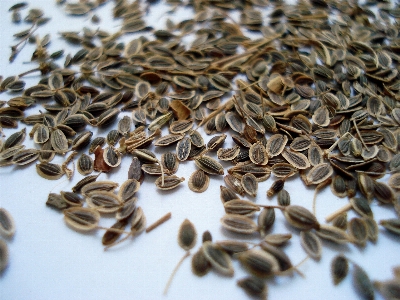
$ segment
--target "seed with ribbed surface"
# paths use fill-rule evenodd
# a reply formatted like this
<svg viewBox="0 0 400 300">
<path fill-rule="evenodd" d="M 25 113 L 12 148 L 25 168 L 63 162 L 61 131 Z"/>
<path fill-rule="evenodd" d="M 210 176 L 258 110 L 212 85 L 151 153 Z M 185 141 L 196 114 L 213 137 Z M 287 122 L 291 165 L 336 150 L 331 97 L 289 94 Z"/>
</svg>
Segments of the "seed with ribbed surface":
<svg viewBox="0 0 400 300">
<path fill-rule="evenodd" d="M 0 235 L 2 235 L 6 237 L 12 237 L 14 234 L 16 229 L 14 220 L 10 213 L 5 209 L 4 208 L 0 208 Z"/>
<path fill-rule="evenodd" d="M 249 218 L 245 216 L 230 214 L 225 214 L 221 219 L 222 226 L 226 229 L 233 232 L 245 234 L 251 234 L 255 233 L 258 229 L 257 225 L 254 222 L 254 221 Z"/>
<path fill-rule="evenodd" d="M 202 170 L 197 170 L 192 173 L 192 174 L 189 179 L 188 184 L 189 187 L 192 191 L 200 193 L 204 192 L 208 188 L 210 180 L 209 176 Z"/>
<path fill-rule="evenodd" d="M 290 205 L 285 207 L 283 211 L 285 217 L 289 224 L 298 229 L 303 230 L 308 230 L 314 228 L 318 230 L 320 226 L 316 218 L 310 211 L 305 208 L 301 206 L 295 205 Z"/>
<path fill-rule="evenodd" d="M 205 172 L 212 175 L 223 175 L 224 173 L 224 169 L 222 165 L 212 158 L 204 155 L 200 157 L 195 159 L 195 164 L 201 169 Z"/>
<path fill-rule="evenodd" d="M 234 272 L 231 259 L 229 255 L 219 246 L 209 241 L 203 242 L 202 249 L 205 257 L 215 270 L 222 274 L 226 276 L 233 276 Z"/>
<path fill-rule="evenodd" d="M 99 212 L 90 208 L 75 207 L 67 209 L 63 210 L 65 220 L 67 224 L 73 228 L 78 230 L 87 231 L 92 230 L 96 228 L 100 220 L 100 216 Z"/>
<path fill-rule="evenodd" d="M 256 250 L 252 249 L 238 254 L 238 259 L 241 263 L 249 272 L 258 277 L 262 278 L 266 278 L 271 276 L 275 273 L 279 271 L 279 265 L 276 259 L 270 254 L 264 251 L 260 250 Z"/>
</svg>

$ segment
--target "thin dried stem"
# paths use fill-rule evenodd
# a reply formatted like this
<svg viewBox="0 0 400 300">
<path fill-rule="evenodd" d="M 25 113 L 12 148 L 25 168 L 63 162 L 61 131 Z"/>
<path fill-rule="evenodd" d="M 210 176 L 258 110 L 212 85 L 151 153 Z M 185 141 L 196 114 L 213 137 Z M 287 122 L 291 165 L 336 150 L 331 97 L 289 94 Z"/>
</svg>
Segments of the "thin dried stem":
<svg viewBox="0 0 400 300">
<path fill-rule="evenodd" d="M 163 295 L 167 295 L 168 291 L 169 288 L 176 273 L 183 262 L 186 258 L 190 256 L 190 251 L 187 251 L 183 257 L 180 260 L 176 266 L 171 274 L 167 283 L 164 290 Z"/>
<path fill-rule="evenodd" d="M 172 215 L 171 212 L 168 212 L 168 213 L 159 219 L 151 225 L 146 228 L 146 233 L 148 233 L 150 232 L 167 221 L 171 218 Z"/>
<path fill-rule="evenodd" d="M 325 217 L 326 222 L 330 222 L 339 215 L 350 210 L 352 207 L 351 203 L 349 203 L 344 206 L 331 214 Z"/>
</svg>

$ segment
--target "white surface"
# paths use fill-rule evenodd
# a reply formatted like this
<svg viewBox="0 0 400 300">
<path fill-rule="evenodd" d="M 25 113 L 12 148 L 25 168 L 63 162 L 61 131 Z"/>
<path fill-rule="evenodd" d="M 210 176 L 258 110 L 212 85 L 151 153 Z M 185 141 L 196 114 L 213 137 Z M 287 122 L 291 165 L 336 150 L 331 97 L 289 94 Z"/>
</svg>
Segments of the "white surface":
<svg viewBox="0 0 400 300">
<path fill-rule="evenodd" d="M 180 165 L 177 175 L 185 177 L 186 181 L 178 189 L 162 193 L 154 188 L 154 177 L 147 177 L 138 194 L 138 204 L 143 208 L 149 225 L 169 211 L 173 218 L 149 234 L 144 233 L 136 238 L 107 251 L 101 245 L 102 230 L 86 235 L 75 232 L 65 225 L 62 214 L 44 205 L 49 193 L 70 189 L 82 177 L 77 171 L 70 183 L 63 178 L 57 181 L 47 181 L 36 174 L 34 163 L 27 167 L 10 167 L 0 168 L 0 206 L 6 208 L 14 217 L 17 228 L 16 236 L 9 241 L 10 265 L 0 277 L 0 299 L 219 299 L 248 299 L 247 295 L 235 285 L 237 280 L 243 278 L 246 274 L 237 261 L 234 262 L 235 274 L 233 278 L 226 278 L 212 271 L 203 278 L 199 278 L 192 274 L 190 268 L 190 259 L 186 259 L 174 278 L 167 297 L 161 295 L 173 269 L 185 252 L 177 245 L 177 232 L 179 226 L 186 217 L 193 222 L 198 232 L 199 237 L 193 253 L 201 246 L 201 234 L 206 230 L 211 231 L 214 241 L 235 237 L 222 229 L 219 221 L 224 212 L 219 196 L 219 186 L 223 184 L 223 177 L 212 176 L 210 187 L 203 194 L 196 194 L 190 191 L 186 183 L 190 175 L 195 169 L 194 162 L 187 161 Z M 373 280 L 391 279 L 391 266 L 400 265 L 398 253 L 399 239 L 382 231 L 376 245 L 368 243 L 364 250 L 353 245 L 338 246 L 324 242 L 322 259 L 318 263 L 310 259 L 299 267 L 307 278 L 296 275 L 268 280 L 269 299 L 350 299 L 356 297 L 349 277 L 337 287 L 333 286 L 330 276 L 330 261 L 336 253 L 341 252 L 364 268 Z M 35 63 L 27 63 L 34 49 L 31 44 L 26 46 L 13 64 L 9 64 L 10 46 L 15 43 L 11 35 L 26 28 L 27 24 L 11 25 L 8 9 L 15 1 L 3 1 L 0 7 L 0 73 L 4 78 L 35 67 Z M 31 1 L 33 7 L 42 8 L 52 20 L 36 32 L 42 37 L 49 32 L 52 36 L 49 53 L 62 49 L 73 55 L 79 48 L 67 44 L 59 38 L 57 31 L 79 31 L 85 26 L 96 28 L 87 17 L 67 17 L 62 9 L 50 1 Z M 293 233 L 293 239 L 285 249 L 295 265 L 306 256 L 299 243 L 298 232 L 286 224 L 280 211 L 276 211 L 276 220 L 272 233 Z M 323 217 L 347 203 L 347 199 L 336 198 L 327 187 L 317 197 L 317 218 L 323 223 Z M 305 188 L 297 176 L 287 181 L 285 188 L 290 192 L 293 204 L 299 204 L 311 209 L 313 190 Z M 110 32 L 116 31 L 118 23 L 111 20 L 111 9 L 114 3 L 108 3 L 95 12 L 103 19 L 99 27 Z M 126 179 L 131 157 L 125 156 L 120 167 L 110 174 L 102 174 L 100 179 L 109 179 L 121 183 Z M 267 200 L 265 194 L 275 178 L 271 177 L 268 181 L 260 183 L 258 197 L 254 200 L 260 204 L 275 204 L 277 199 Z M 148 20 L 154 20 L 157 28 L 162 28 L 167 17 L 159 5 L 151 8 Z M 394 213 L 385 207 L 381 207 L 374 202 L 373 209 L 376 219 L 395 217 Z M 25 79 L 28 87 L 38 82 L 40 76 L 30 76 Z M 113 223 L 113 218 L 102 218 L 100 225 L 107 226 Z M 4 129 L 6 137 L 25 126 L 20 124 L 16 130 Z M 7 100 L 15 96 L 9 93 L 2 93 L 0 99 Z M 40 109 L 39 105 L 25 112 L 29 115 Z M 158 157 L 165 149 L 155 149 Z M 233 141 L 227 139 L 225 146 L 231 146 Z M 32 145 L 28 136 L 24 144 Z M 63 158 L 59 156 L 54 161 L 62 162 Z M 57 62 L 63 64 L 65 56 Z M 137 36 L 129 35 L 127 40 Z M 353 213 L 349 213 L 349 218 L 354 217 Z M 186 12 L 183 18 L 189 18 Z M 255 242 L 259 239 L 248 239 Z"/>
</svg>

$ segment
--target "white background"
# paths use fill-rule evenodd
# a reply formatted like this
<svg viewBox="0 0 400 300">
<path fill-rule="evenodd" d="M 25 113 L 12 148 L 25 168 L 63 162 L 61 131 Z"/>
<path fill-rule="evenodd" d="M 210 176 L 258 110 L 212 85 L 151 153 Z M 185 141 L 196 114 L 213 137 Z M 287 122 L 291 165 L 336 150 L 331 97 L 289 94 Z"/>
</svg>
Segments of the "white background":
<svg viewBox="0 0 400 300">
<path fill-rule="evenodd" d="M 219 186 L 224 184 L 222 176 L 212 176 L 208 190 L 200 195 L 190 191 L 187 184 L 190 175 L 195 169 L 194 162 L 188 161 L 181 163 L 177 175 L 187 179 L 177 190 L 162 192 L 155 189 L 153 177 L 147 177 L 137 195 L 139 199 L 138 203 L 143 209 L 149 225 L 168 212 L 172 212 L 172 219 L 149 234 L 143 234 L 105 252 L 101 244 L 102 230 L 87 234 L 78 233 L 66 226 L 61 213 L 44 205 L 50 192 L 57 192 L 70 189 L 82 177 L 77 171 L 70 182 L 64 177 L 57 181 L 49 181 L 37 176 L 34 163 L 27 167 L 0 167 L 0 206 L 5 208 L 13 215 L 17 228 L 15 237 L 8 241 L 10 256 L 9 266 L 0 276 L 0 299 L 227 299 L 248 299 L 247 295 L 235 284 L 237 280 L 243 278 L 246 274 L 238 262 L 234 262 L 235 274 L 233 278 L 224 277 L 213 271 L 200 279 L 191 273 L 190 259 L 186 259 L 177 273 L 166 297 L 161 294 L 173 269 L 185 252 L 177 245 L 177 230 L 186 217 L 195 225 L 199 236 L 193 253 L 201 246 L 201 234 L 207 229 L 212 233 L 214 241 L 235 238 L 257 242 L 258 238 L 237 237 L 222 230 L 219 219 L 225 214 L 219 196 Z M 324 242 L 322 259 L 318 262 L 310 259 L 298 268 L 307 276 L 303 278 L 296 274 L 291 277 L 279 277 L 268 280 L 269 299 L 348 299 L 357 297 L 349 276 L 338 286 L 334 288 L 330 275 L 330 261 L 336 253 L 343 253 L 364 268 L 374 281 L 392 278 L 391 267 L 400 264 L 398 252 L 400 239 L 381 230 L 377 244 L 368 243 L 364 249 L 351 245 L 339 246 Z M 96 11 L 103 21 L 98 25 L 91 24 L 89 16 L 71 17 L 66 15 L 61 7 L 50 1 L 31 1 L 31 8 L 42 8 L 51 21 L 36 32 L 41 36 L 51 33 L 50 53 L 64 48 L 65 56 L 57 61 L 62 66 L 67 53 L 75 54 L 80 48 L 68 44 L 60 38 L 58 31 L 79 31 L 85 26 L 95 29 L 99 27 L 111 33 L 117 32 L 119 23 L 112 21 L 112 3 L 108 3 Z M 13 64 L 9 64 L 10 46 L 17 42 L 11 35 L 29 27 L 26 23 L 12 26 L 8 9 L 15 2 L 2 0 L 0 7 L 0 73 L 4 78 L 37 67 L 30 60 L 34 47 L 27 44 Z M 276 221 L 271 233 L 293 233 L 293 238 L 285 248 L 294 265 L 303 260 L 306 255 L 299 243 L 298 232 L 285 223 L 281 212 L 276 211 Z M 299 178 L 295 177 L 287 181 L 285 187 L 291 195 L 292 203 L 312 208 L 313 189 L 305 188 Z M 317 217 L 322 224 L 324 217 L 347 203 L 347 199 L 336 198 L 327 187 L 317 197 Z M 168 17 L 182 20 L 191 17 L 191 10 L 177 10 L 181 14 L 176 17 L 165 15 L 166 6 L 158 5 L 150 7 L 146 20 L 156 28 L 163 28 Z M 99 180 L 112 180 L 122 184 L 126 179 L 131 157 L 125 156 L 120 167 L 109 174 L 100 176 Z M 260 184 L 256 204 L 276 204 L 276 196 L 271 200 L 266 199 L 266 192 L 275 178 Z M 372 208 L 377 220 L 395 217 L 393 210 L 373 202 Z M 25 78 L 28 87 L 37 83 L 41 77 L 33 75 Z M 108 226 L 114 223 L 112 218 L 102 218 L 100 226 Z M 24 123 L 16 129 L 3 129 L 6 136 L 24 128 Z M 0 100 L 7 100 L 15 96 L 7 92 L 0 95 Z M 27 116 L 36 112 L 40 109 L 39 105 L 26 111 Z M 25 143 L 28 147 L 33 147 L 32 140 L 27 136 Z M 224 146 L 228 147 L 233 144 L 229 137 Z M 154 149 L 158 157 L 165 149 Z M 59 156 L 53 161 L 62 163 L 64 158 Z M 128 35 L 125 41 L 135 38 L 139 35 Z M 106 132 L 98 131 L 98 135 L 106 136 Z M 26 16 L 27 10 L 22 10 L 22 15 Z M 174 146 L 166 149 L 174 152 Z M 350 211 L 349 218 L 356 216 Z"/>
</svg>

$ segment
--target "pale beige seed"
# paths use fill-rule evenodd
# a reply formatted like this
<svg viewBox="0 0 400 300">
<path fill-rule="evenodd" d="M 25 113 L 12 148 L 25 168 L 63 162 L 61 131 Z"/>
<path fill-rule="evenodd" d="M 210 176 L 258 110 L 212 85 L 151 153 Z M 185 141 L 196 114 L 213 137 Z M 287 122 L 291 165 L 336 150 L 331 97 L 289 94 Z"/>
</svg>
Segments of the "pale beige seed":
<svg viewBox="0 0 400 300">
<path fill-rule="evenodd" d="M 77 164 L 77 169 L 80 174 L 85 176 L 90 174 L 93 172 L 94 168 L 94 162 L 92 158 L 88 155 L 84 153 L 79 157 Z"/>
<path fill-rule="evenodd" d="M 289 234 L 269 234 L 265 236 L 263 241 L 273 246 L 278 247 L 282 246 L 288 242 L 292 237 L 292 234 L 288 233 Z"/>
<path fill-rule="evenodd" d="M 90 140 L 93 135 L 93 132 L 89 131 L 85 131 L 87 132 L 83 132 L 75 137 L 76 138 L 72 141 L 72 145 L 71 149 L 74 150 L 82 149 L 84 147 L 89 144 Z"/>
<path fill-rule="evenodd" d="M 9 261 L 9 253 L 7 244 L 4 240 L 0 239 L 0 274 L 3 272 L 8 265 Z"/>
<path fill-rule="evenodd" d="M 162 175 L 163 173 L 160 165 L 158 164 L 144 164 L 141 166 L 141 170 L 145 173 L 151 175 Z M 164 169 L 164 174 L 170 175 L 169 174 L 170 170 Z"/>
<path fill-rule="evenodd" d="M 51 134 L 50 138 L 51 144 L 54 150 L 55 151 L 60 154 L 63 154 L 67 152 L 68 150 L 68 141 L 65 135 L 60 129 L 55 129 Z"/>
<path fill-rule="evenodd" d="M 225 115 L 226 121 L 232 130 L 241 134 L 243 133 L 245 126 L 245 125 L 242 120 L 236 113 L 232 112 L 229 112 Z"/>
<path fill-rule="evenodd" d="M 125 219 L 132 215 L 136 207 L 136 203 L 137 203 L 138 199 L 137 197 L 133 197 L 126 201 L 125 201 L 116 213 L 116 219 L 119 220 Z"/>
<path fill-rule="evenodd" d="M 156 187 L 161 190 L 170 190 L 175 188 L 179 186 L 185 179 L 186 178 L 181 177 L 181 178 L 175 175 L 170 175 L 172 176 L 164 176 L 164 179 L 161 177 L 157 178 L 157 179 L 155 182 Z"/>
<path fill-rule="evenodd" d="M 217 155 L 218 159 L 225 161 L 231 161 L 237 157 L 240 152 L 240 147 L 236 145 L 232 148 L 221 148 L 217 150 Z"/>
<path fill-rule="evenodd" d="M 300 153 L 294 152 L 290 150 L 285 150 L 282 152 L 282 156 L 291 164 L 295 167 L 299 169 L 306 169 L 310 167 L 310 164 L 306 156 Z"/>
<path fill-rule="evenodd" d="M 207 241 L 202 244 L 202 250 L 206 258 L 215 270 L 223 275 L 231 277 L 234 273 L 234 271 L 231 258 L 219 245 L 215 244 L 210 241 Z"/>
<path fill-rule="evenodd" d="M 252 234 L 256 232 L 257 232 L 258 228 L 255 222 L 249 218 L 245 216 L 230 214 L 225 214 L 221 219 L 222 226 L 226 229 L 233 232 L 245 234 Z"/>
<path fill-rule="evenodd" d="M 224 203 L 224 208 L 226 213 L 229 214 L 235 214 L 247 216 L 249 217 L 255 214 L 256 212 L 260 210 L 259 206 L 250 201 L 246 200 L 235 199 Z"/>
<path fill-rule="evenodd" d="M 251 250 L 246 251 L 238 254 L 237 257 L 241 264 L 252 274 L 260 278 L 267 278 L 272 276 L 280 270 L 279 265 L 276 259 L 270 254 L 264 251 L 251 249 Z"/>
<path fill-rule="evenodd" d="M 13 147 L 12 147 L 4 150 L 0 152 L 0 160 L 6 160 L 11 158 L 16 154 L 25 148 L 25 146 L 23 145 L 18 145 Z M 2 149 L 1 147 L 0 149 Z"/>
<path fill-rule="evenodd" d="M 257 196 L 258 186 L 257 178 L 252 174 L 250 173 L 246 173 L 246 174 L 242 176 L 241 181 L 242 186 L 245 192 L 249 195 L 253 197 L 255 197 Z"/>
<path fill-rule="evenodd" d="M 250 147 L 249 152 L 249 157 L 252 162 L 257 165 L 266 165 L 268 162 L 268 155 L 266 149 L 261 142 L 257 142 Z"/>
<path fill-rule="evenodd" d="M 312 166 L 315 166 L 322 163 L 323 161 L 324 156 L 324 152 L 322 150 L 316 143 L 312 143 L 308 149 L 308 158 Z"/>
<path fill-rule="evenodd" d="M 42 144 L 49 140 L 50 136 L 50 132 L 47 126 L 43 125 L 44 124 L 39 124 L 34 134 L 34 142 L 40 144 Z"/>
<path fill-rule="evenodd" d="M 337 255 L 332 259 L 331 264 L 331 274 L 334 284 L 335 285 L 339 284 L 347 276 L 349 268 L 349 264 L 347 258 L 343 255 Z"/>
<path fill-rule="evenodd" d="M 26 134 L 26 128 L 21 129 L 23 130 L 14 133 L 9 136 L 5 141 L 3 146 L 5 150 L 6 149 L 22 144 L 25 138 Z"/>
<path fill-rule="evenodd" d="M 176 150 L 176 155 L 179 161 L 186 161 L 189 156 L 191 148 L 191 142 L 190 138 L 186 137 L 185 137 L 177 143 Z"/>
<path fill-rule="evenodd" d="M 264 181 L 268 179 L 271 173 L 271 169 L 269 167 L 265 166 L 259 166 L 249 162 L 245 162 L 243 163 L 237 163 L 235 167 L 228 169 L 228 173 L 231 174 L 235 174 L 233 175 L 238 176 L 241 174 L 243 175 L 247 173 L 250 173 L 256 176 L 258 182 Z"/>
<path fill-rule="evenodd" d="M 118 132 L 123 136 L 127 135 L 130 132 L 131 128 L 132 121 L 130 117 L 128 116 L 124 116 L 118 123 Z"/>
<path fill-rule="evenodd" d="M 100 215 L 98 211 L 94 209 L 90 208 L 76 207 L 71 208 L 63 210 L 65 222 L 74 229 L 84 231 L 89 231 L 97 228 L 100 219 Z"/>
<path fill-rule="evenodd" d="M 349 238 L 346 232 L 343 230 L 339 228 L 333 226 L 327 225 L 320 225 L 320 227 L 316 232 L 317 235 L 321 238 L 339 244 L 344 244 L 348 242 Z"/>
<path fill-rule="evenodd" d="M 318 125 L 322 127 L 324 127 L 328 126 L 330 121 L 329 116 L 329 112 L 326 106 L 321 106 L 321 107 L 317 109 L 314 113 L 312 117 L 313 122 Z"/>
<path fill-rule="evenodd" d="M 35 149 L 26 149 L 19 151 L 13 155 L 12 162 L 17 165 L 26 165 L 36 160 L 39 156 L 39 151 Z"/>
<path fill-rule="evenodd" d="M 158 139 L 154 144 L 156 146 L 167 146 L 179 141 L 182 139 L 183 139 L 184 135 L 180 134 L 168 134 Z"/>
<path fill-rule="evenodd" d="M 111 181 L 95 181 L 93 182 L 89 182 L 82 187 L 80 189 L 82 194 L 87 196 L 91 194 L 89 193 L 100 191 L 114 191 L 119 185 L 118 183 Z M 74 192 L 78 192 L 78 190 L 73 190 Z M 91 176 L 96 176 L 97 178 L 97 175 L 93 175 Z M 84 177 L 86 178 L 90 177 L 88 176 L 89 177 Z"/>
<path fill-rule="evenodd" d="M 4 208 L 0 208 L 0 235 L 2 235 L 4 237 L 10 238 L 15 234 L 16 228 L 14 220 L 10 213 L 5 209 Z"/>
<path fill-rule="evenodd" d="M 309 184 L 318 184 L 324 181 L 330 177 L 333 173 L 333 169 L 329 163 L 322 163 L 311 168 L 311 169 L 308 173 L 306 178 Z"/>
<path fill-rule="evenodd" d="M 65 172 L 61 166 L 57 164 L 47 163 L 40 163 L 36 165 L 36 170 L 39 175 L 44 178 L 50 180 L 56 180 L 62 177 L 65 173 Z"/>
<path fill-rule="evenodd" d="M 266 150 L 267 152 L 269 157 L 273 157 L 278 155 L 281 154 L 285 147 L 287 143 L 288 139 L 286 135 L 278 134 L 273 134 L 268 140 L 266 146 Z"/>
<path fill-rule="evenodd" d="M 321 258 L 322 250 L 322 244 L 319 237 L 314 233 L 311 231 L 301 231 L 300 234 L 300 242 L 303 248 L 307 254 L 311 257 L 316 260 L 318 260 Z"/>
<path fill-rule="evenodd" d="M 200 157 L 195 159 L 195 162 L 196 166 L 203 170 L 206 173 L 213 175 L 223 175 L 224 173 L 224 169 L 222 165 L 214 159 L 208 156 L 204 155 Z"/>
<path fill-rule="evenodd" d="M 106 164 L 111 167 L 117 167 L 120 165 L 122 160 L 122 156 L 120 152 L 115 148 L 112 146 L 108 146 L 110 147 L 106 147 L 103 152 L 103 159 Z"/>
<path fill-rule="evenodd" d="M 169 129 L 172 134 L 181 134 L 185 133 L 190 130 L 193 126 L 194 123 L 192 118 L 187 120 L 183 120 L 175 121 L 170 124 Z"/>
<path fill-rule="evenodd" d="M 201 193 L 207 190 L 208 186 L 209 186 L 210 180 L 209 176 L 202 170 L 195 170 L 191 175 L 188 181 L 188 183 L 189 189 L 195 192 Z"/>
<path fill-rule="evenodd" d="M 122 204 L 121 201 L 117 195 L 112 192 L 102 191 L 95 191 L 91 193 L 86 197 L 86 201 L 89 207 L 94 209 L 101 213 L 113 213 L 119 210 Z"/>
<path fill-rule="evenodd" d="M 319 229 L 320 225 L 317 220 L 315 216 L 308 210 L 305 208 L 301 206 L 295 205 L 289 205 L 284 208 L 283 213 L 285 217 L 289 224 L 298 229 L 303 230 L 309 230 L 313 228 L 318 229 Z"/>
<path fill-rule="evenodd" d="M 307 150 L 311 145 L 311 139 L 306 136 L 298 136 L 300 137 L 296 137 L 289 146 L 291 150 L 296 151 L 298 152 Z"/>
<path fill-rule="evenodd" d="M 126 202 L 132 198 L 133 198 L 135 194 L 139 189 L 140 187 L 140 183 L 135 179 L 129 179 L 122 183 L 122 184 L 119 190 L 118 195 L 118 196 L 122 202 Z"/>
<path fill-rule="evenodd" d="M 62 198 L 69 206 L 74 207 L 82 207 L 83 205 L 83 201 L 82 197 L 78 194 L 73 192 L 69 192 L 61 191 L 60 193 Z"/>
<path fill-rule="evenodd" d="M 268 230 L 272 227 L 275 221 L 275 212 L 274 208 L 263 208 L 263 209 L 260 214 L 259 214 L 257 219 L 258 229 L 261 235 L 264 236 Z"/>
<path fill-rule="evenodd" d="M 195 246 L 197 239 L 197 233 L 195 228 L 192 222 L 191 222 L 187 219 L 186 218 L 180 226 L 178 233 L 178 243 L 180 247 L 187 251 L 191 249 Z"/>
<path fill-rule="evenodd" d="M 287 177 L 287 178 L 293 176 L 298 172 L 297 168 L 288 163 L 276 163 L 271 167 L 271 171 L 273 175 L 280 178 Z"/>
</svg>

